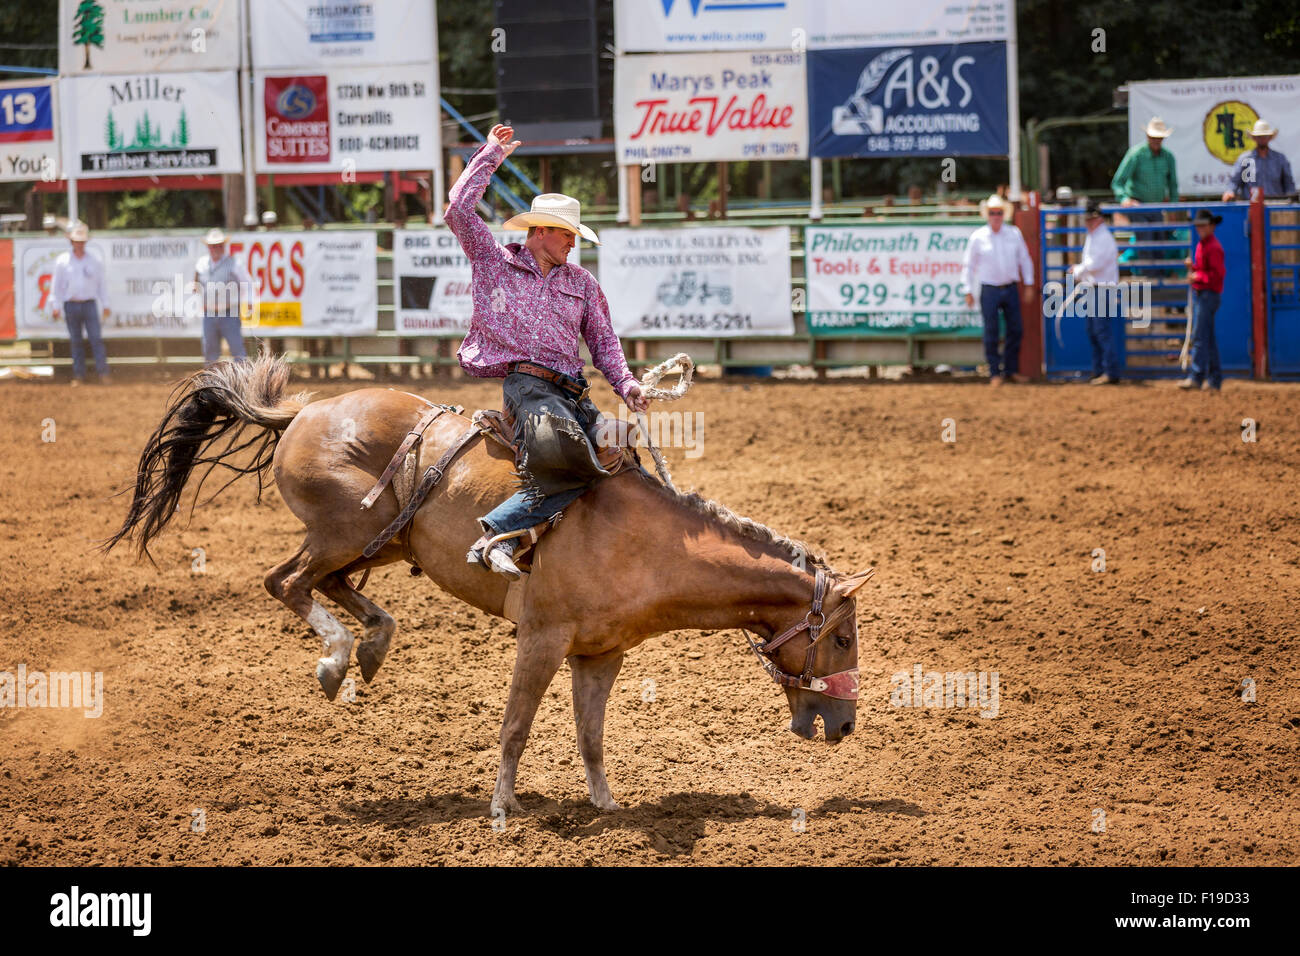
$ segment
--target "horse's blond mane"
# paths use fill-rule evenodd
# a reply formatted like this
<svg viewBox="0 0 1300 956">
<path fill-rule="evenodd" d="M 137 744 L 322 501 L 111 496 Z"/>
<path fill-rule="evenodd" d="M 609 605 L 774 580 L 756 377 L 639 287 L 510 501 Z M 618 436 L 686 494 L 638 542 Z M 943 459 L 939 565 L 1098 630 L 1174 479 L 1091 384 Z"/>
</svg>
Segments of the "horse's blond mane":
<svg viewBox="0 0 1300 956">
<path fill-rule="evenodd" d="M 641 475 L 667 498 L 704 517 L 713 519 L 727 528 L 750 540 L 773 545 L 788 551 L 792 561 L 803 555 L 810 570 L 820 567 L 824 571 L 834 574 L 833 570 L 823 552 L 813 550 L 811 546 L 800 540 L 788 537 L 761 523 L 736 513 L 725 505 L 692 492 L 681 492 L 664 485 L 642 470 Z"/>
</svg>

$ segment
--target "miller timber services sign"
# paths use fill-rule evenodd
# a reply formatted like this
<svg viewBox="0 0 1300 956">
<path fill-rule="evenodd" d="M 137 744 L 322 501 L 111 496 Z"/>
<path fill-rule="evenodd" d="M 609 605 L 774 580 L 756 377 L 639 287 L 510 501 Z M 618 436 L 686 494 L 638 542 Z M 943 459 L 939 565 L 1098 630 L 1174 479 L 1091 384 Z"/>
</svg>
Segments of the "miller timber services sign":
<svg viewBox="0 0 1300 956">
<path fill-rule="evenodd" d="M 240 64 L 239 4 L 233 0 L 59 0 L 59 66 L 61 75 L 124 73 L 151 71 L 217 70 L 236 69 Z"/>
<path fill-rule="evenodd" d="M 240 132 L 236 75 L 235 71 L 69 78 L 61 81 L 60 95 L 65 114 L 64 169 L 79 178 L 99 178 L 116 176 L 235 173 L 241 171 Z"/>
</svg>

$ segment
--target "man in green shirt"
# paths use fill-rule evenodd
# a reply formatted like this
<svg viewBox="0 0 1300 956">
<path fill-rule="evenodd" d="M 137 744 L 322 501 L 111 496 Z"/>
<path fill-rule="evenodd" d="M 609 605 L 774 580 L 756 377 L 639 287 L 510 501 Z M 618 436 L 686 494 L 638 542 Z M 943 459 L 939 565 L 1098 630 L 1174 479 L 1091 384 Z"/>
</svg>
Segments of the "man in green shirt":
<svg viewBox="0 0 1300 956">
<path fill-rule="evenodd" d="M 1173 131 L 1158 117 L 1153 117 L 1146 126 L 1147 143 L 1134 146 L 1127 151 L 1112 180 L 1112 188 L 1117 201 L 1126 207 L 1134 207 L 1144 203 L 1177 202 L 1179 198 L 1175 158 L 1172 153 L 1163 148 L 1163 142 Z M 1133 211 L 1125 213 L 1130 223 L 1153 222 L 1163 221 L 1163 215 L 1160 211 L 1141 212 Z M 1131 243 L 1169 240 L 1172 236 L 1164 231 L 1144 231 L 1134 234 Z M 1137 248 L 1131 248 L 1121 257 L 1121 261 L 1130 261 L 1138 255 Z M 1154 250 L 1150 258 L 1169 258 L 1168 250 Z"/>
</svg>

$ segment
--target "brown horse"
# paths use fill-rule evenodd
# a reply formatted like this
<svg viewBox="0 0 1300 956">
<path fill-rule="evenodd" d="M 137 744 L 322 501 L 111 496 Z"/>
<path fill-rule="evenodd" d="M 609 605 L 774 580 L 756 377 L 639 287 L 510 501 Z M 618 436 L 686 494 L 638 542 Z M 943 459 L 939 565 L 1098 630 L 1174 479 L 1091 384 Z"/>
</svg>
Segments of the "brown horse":
<svg viewBox="0 0 1300 956">
<path fill-rule="evenodd" d="M 672 491 L 642 469 L 631 469 L 605 479 L 567 508 L 563 519 L 539 542 L 517 627 L 517 656 L 501 734 L 501 763 L 491 809 L 517 810 L 515 773 L 538 705 L 562 662 L 570 662 L 576 725 L 591 799 L 598 808 L 615 809 L 602 766 L 605 705 L 625 652 L 649 637 L 677 629 L 744 629 L 768 672 L 785 688 L 795 734 L 812 740 L 821 716 L 827 741 L 836 742 L 855 729 L 858 648 L 854 593 L 872 572 L 841 578 L 803 545 L 705 499 Z M 325 645 L 315 673 L 332 700 L 347 672 L 354 643 L 353 632 L 312 596 L 318 590 L 356 618 L 365 630 L 355 654 L 365 681 L 370 682 L 386 656 L 395 627 L 394 618 L 351 585 L 352 573 L 412 558 L 437 586 L 488 613 L 503 616 L 508 580 L 465 562 L 465 549 L 481 532 L 475 519 L 507 496 L 515 484 L 510 450 L 481 438 L 464 445 L 411 523 L 408 557 L 400 534 L 367 560 L 362 551 L 401 510 L 391 485 L 368 511 L 358 506 L 429 403 L 399 390 L 367 388 L 307 404 L 308 395 L 285 396 L 290 371 L 284 361 L 264 355 L 252 362 L 222 362 L 193 374 L 176 388 L 162 421 L 142 452 L 129 515 L 105 548 L 131 536 L 142 555 L 178 509 L 182 490 L 195 467 L 219 465 L 263 481 L 271 468 L 283 500 L 307 528 L 301 547 L 265 576 L 266 589 L 312 627 Z M 472 425 L 465 417 L 448 411 L 425 431 L 422 470 Z"/>
</svg>

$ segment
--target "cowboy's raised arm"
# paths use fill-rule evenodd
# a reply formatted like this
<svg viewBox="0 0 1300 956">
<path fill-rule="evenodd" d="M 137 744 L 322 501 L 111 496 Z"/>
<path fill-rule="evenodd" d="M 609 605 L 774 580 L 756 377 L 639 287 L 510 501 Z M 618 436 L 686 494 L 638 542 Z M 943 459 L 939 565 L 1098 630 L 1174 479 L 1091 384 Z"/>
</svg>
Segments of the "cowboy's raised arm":
<svg viewBox="0 0 1300 956">
<path fill-rule="evenodd" d="M 445 221 L 460 243 L 471 263 L 488 257 L 499 258 L 501 253 L 487 225 L 478 215 L 476 209 L 477 204 L 484 196 L 492 175 L 519 142 L 510 140 L 514 132 L 510 127 L 495 126 L 483 146 L 477 150 L 449 192 L 449 205 L 445 213 Z"/>
</svg>

